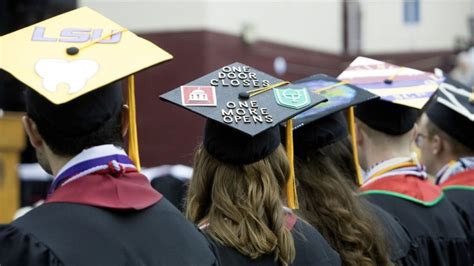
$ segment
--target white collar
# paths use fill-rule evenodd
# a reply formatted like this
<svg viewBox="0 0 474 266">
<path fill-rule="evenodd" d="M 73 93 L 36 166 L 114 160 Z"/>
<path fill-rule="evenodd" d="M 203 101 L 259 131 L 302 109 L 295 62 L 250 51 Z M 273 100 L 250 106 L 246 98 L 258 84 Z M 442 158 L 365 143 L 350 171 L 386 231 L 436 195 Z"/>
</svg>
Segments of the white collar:
<svg viewBox="0 0 474 266">
<path fill-rule="evenodd" d="M 364 185 L 388 176 L 396 175 L 401 174 L 408 174 L 423 177 L 421 178 L 426 178 L 427 176 L 423 165 L 419 164 L 416 153 L 412 153 L 410 157 L 397 157 L 387 160 L 378 163 L 371 167 L 368 171 L 364 178 Z M 413 162 L 417 167 L 404 167 L 400 169 L 395 169 L 381 175 L 372 177 L 374 175 L 379 172 L 398 164 L 406 163 L 409 162 Z"/>
<path fill-rule="evenodd" d="M 450 177 L 466 170 L 474 168 L 474 157 L 462 157 L 455 161 L 451 161 L 445 165 L 438 171 L 436 175 L 437 179 L 436 182 L 437 184 L 441 184 L 449 180 Z"/>
<path fill-rule="evenodd" d="M 54 178 L 55 180 L 59 176 L 66 170 L 75 165 L 84 161 L 90 160 L 95 158 L 107 156 L 117 154 L 119 154 L 127 156 L 126 152 L 122 148 L 115 146 L 111 144 L 106 144 L 102 145 L 96 146 L 86 149 L 85 149 L 70 160 L 63 166 Z"/>
</svg>

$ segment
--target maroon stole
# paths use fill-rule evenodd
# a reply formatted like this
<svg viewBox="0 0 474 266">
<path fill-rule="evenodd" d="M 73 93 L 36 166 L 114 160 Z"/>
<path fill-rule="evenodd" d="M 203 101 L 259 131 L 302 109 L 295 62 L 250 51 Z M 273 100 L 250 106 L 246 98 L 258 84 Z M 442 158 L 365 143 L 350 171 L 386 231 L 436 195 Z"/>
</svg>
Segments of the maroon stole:
<svg viewBox="0 0 474 266">
<path fill-rule="evenodd" d="M 108 169 L 96 172 L 82 177 L 69 183 L 65 184 L 52 193 L 45 203 L 62 202 L 83 204 L 97 207 L 126 210 L 141 210 L 151 206 L 160 201 L 163 196 L 152 188 L 147 178 L 133 169 L 126 171 L 118 176 L 114 173 L 110 173 Z"/>
</svg>

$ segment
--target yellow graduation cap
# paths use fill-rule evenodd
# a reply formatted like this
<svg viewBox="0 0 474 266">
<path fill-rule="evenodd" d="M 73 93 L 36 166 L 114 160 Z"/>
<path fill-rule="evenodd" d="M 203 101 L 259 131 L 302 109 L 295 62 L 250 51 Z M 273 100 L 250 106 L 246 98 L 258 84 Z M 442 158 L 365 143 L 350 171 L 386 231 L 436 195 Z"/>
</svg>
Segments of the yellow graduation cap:
<svg viewBox="0 0 474 266">
<path fill-rule="evenodd" d="M 150 42 L 138 36 L 91 9 L 84 7 L 63 14 L 0 37 L 0 67 L 53 103 L 58 105 L 65 103 L 120 79 L 129 76 L 128 84 L 130 115 L 129 152 L 133 161 L 140 167 L 138 151 L 135 110 L 134 83 L 133 74 L 141 70 L 171 59 L 172 55 Z"/>
</svg>

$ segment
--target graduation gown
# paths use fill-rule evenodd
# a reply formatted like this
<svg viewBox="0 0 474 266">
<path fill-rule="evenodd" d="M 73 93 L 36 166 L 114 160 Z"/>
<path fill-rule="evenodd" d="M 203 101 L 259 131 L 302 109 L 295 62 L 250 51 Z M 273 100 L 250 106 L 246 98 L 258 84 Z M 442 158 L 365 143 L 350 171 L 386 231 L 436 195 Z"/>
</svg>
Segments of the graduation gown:
<svg viewBox="0 0 474 266">
<path fill-rule="evenodd" d="M 176 165 L 162 165 L 154 167 L 149 168 L 142 170 L 143 174 L 148 177 L 153 188 L 158 191 L 167 199 L 177 208 L 182 212 L 186 211 L 185 210 L 185 199 L 189 182 L 192 176 L 193 169 L 190 167 L 185 165 Z"/>
<path fill-rule="evenodd" d="M 177 208 L 182 212 L 186 211 L 185 210 L 185 199 L 187 190 L 188 182 L 187 180 L 182 180 L 174 177 L 170 175 L 164 176 L 152 179 L 151 184 L 154 189 L 158 191 L 167 199 Z"/>
<path fill-rule="evenodd" d="M 447 181 L 440 184 L 440 186 L 448 198 L 456 208 L 458 212 L 465 221 L 468 228 L 468 232 L 470 241 L 471 266 L 474 264 L 474 169 L 470 169 L 472 170 L 467 170 L 454 175 L 450 176 Z"/>
<path fill-rule="evenodd" d="M 442 265 L 469 265 L 469 252 L 468 242 L 464 226 L 454 207 L 444 195 L 440 189 L 426 180 L 419 177 L 405 174 L 399 175 L 389 175 L 362 186 L 361 189 L 361 194 L 364 198 L 380 207 L 397 219 L 408 231 L 419 247 L 417 250 L 417 265 L 427 265 L 431 266 Z"/>
<path fill-rule="evenodd" d="M 0 226 L 0 266 L 82 265 L 115 265 L 214 265 L 215 258 L 207 241 L 197 228 L 185 219 L 182 214 L 150 186 L 148 179 L 135 171 L 127 171 L 118 175 L 107 170 L 84 176 L 60 187 L 50 196 L 46 203 L 33 210 L 9 225 Z"/>
<path fill-rule="evenodd" d="M 382 228 L 385 239 L 388 245 L 390 256 L 390 260 L 396 265 L 418 265 L 417 259 L 418 245 L 414 242 L 406 229 L 390 214 L 371 202 L 365 200 L 361 201 L 364 203 L 369 211 Z"/>
<path fill-rule="evenodd" d="M 305 266 L 316 265 L 320 266 L 333 265 L 341 265 L 341 261 L 338 253 L 334 251 L 320 233 L 310 225 L 300 220 L 293 214 L 287 214 L 287 226 L 291 230 L 294 241 L 296 256 L 292 265 L 300 265 Z M 210 242 L 219 265 L 233 266 L 242 265 L 262 266 L 267 265 L 280 265 L 275 259 L 273 254 L 264 255 L 256 259 L 252 259 L 240 253 L 234 248 L 221 245 L 215 241 L 210 236 L 206 236 Z"/>
</svg>

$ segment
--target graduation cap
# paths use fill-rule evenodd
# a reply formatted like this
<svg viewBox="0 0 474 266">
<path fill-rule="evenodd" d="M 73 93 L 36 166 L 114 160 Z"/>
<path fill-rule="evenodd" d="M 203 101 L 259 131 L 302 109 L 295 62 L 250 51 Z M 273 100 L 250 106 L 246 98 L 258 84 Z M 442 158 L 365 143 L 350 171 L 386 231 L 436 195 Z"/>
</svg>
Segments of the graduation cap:
<svg viewBox="0 0 474 266">
<path fill-rule="evenodd" d="M 212 155 L 222 162 L 240 165 L 253 163 L 266 157 L 278 147 L 280 143 L 279 124 L 286 121 L 325 100 L 322 96 L 312 92 L 304 86 L 294 85 L 271 76 L 241 63 L 232 63 L 160 96 L 160 98 L 207 118 L 204 136 L 204 148 Z M 294 179 L 290 176 L 288 194 L 289 208 L 295 208 L 297 204 L 294 200 Z M 291 167 L 292 165 L 292 149 L 288 154 Z"/>
<path fill-rule="evenodd" d="M 322 74 L 318 74 L 294 82 L 294 84 L 306 87 L 313 92 L 318 93 L 328 99 L 328 101 L 320 104 L 298 115 L 293 118 L 294 131 L 293 135 L 294 139 L 294 148 L 296 156 L 304 157 L 307 152 L 313 149 L 318 149 L 334 143 L 340 140 L 348 135 L 349 131 L 354 131 L 354 127 L 350 118 L 348 123 L 342 111 L 347 108 L 349 117 L 353 112 L 352 107 L 358 104 L 372 100 L 377 99 L 377 96 L 367 91 L 350 84 L 346 81 L 341 81 L 332 77 Z M 358 165 L 358 160 L 357 149 L 353 146 L 354 158 L 356 165 Z M 361 174 L 357 173 L 360 182 Z M 355 145 L 355 139 L 352 144 Z M 351 136 L 356 136 L 352 133 Z"/>
<path fill-rule="evenodd" d="M 355 110 L 355 116 L 372 128 L 390 135 L 400 135 L 406 133 L 413 127 L 417 117 L 417 113 L 428 101 L 437 88 L 441 80 L 433 74 L 406 67 L 398 66 L 380 61 L 364 57 L 358 57 L 337 77 L 350 83 L 380 96 L 380 99 L 359 105 Z"/>
<path fill-rule="evenodd" d="M 432 101 L 428 105 L 426 108 L 426 113 L 427 115 L 433 123 L 449 135 L 461 143 L 474 150 L 474 88 L 470 88 L 465 85 L 450 78 L 447 78 L 440 86 Z"/>
<path fill-rule="evenodd" d="M 293 118 L 294 129 L 297 129 L 329 115 L 348 108 L 355 105 L 374 99 L 379 98 L 378 96 L 351 84 L 346 81 L 342 81 L 324 74 L 317 74 L 306 78 L 292 82 L 294 84 L 306 87 L 313 92 L 319 94 L 328 100 L 298 115 Z M 328 145 L 324 143 L 320 143 L 321 146 Z"/>
<path fill-rule="evenodd" d="M 134 81 L 134 73 L 162 62 L 172 59 L 171 55 L 152 43 L 138 36 L 89 8 L 83 7 L 49 19 L 0 37 L 0 67 L 25 84 L 38 95 L 44 98 L 43 105 L 47 103 L 56 104 L 57 108 L 38 108 L 37 115 L 42 115 L 51 124 L 55 123 L 55 119 L 48 119 L 47 110 L 60 111 L 62 106 L 73 105 L 77 108 L 81 108 L 77 101 L 89 94 L 96 94 L 95 97 L 85 97 L 92 101 L 97 97 L 97 103 L 103 103 L 104 109 L 98 107 L 92 110 L 83 110 L 82 117 L 79 112 L 75 112 L 82 121 L 74 121 L 78 124 L 87 122 L 95 117 L 100 117 L 102 113 L 110 113 L 115 111 L 109 106 L 121 101 L 117 92 L 100 93 L 95 91 L 100 88 L 110 88 L 109 84 L 128 76 L 128 84 L 130 115 L 129 150 L 130 156 L 139 167 L 138 149 L 135 114 Z"/>
</svg>

